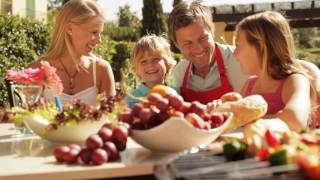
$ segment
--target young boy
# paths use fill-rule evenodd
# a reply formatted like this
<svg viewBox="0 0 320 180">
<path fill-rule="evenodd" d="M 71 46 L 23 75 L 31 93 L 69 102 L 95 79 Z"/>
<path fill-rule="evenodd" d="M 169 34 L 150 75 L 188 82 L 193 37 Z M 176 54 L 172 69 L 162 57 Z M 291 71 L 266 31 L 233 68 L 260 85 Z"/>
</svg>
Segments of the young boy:
<svg viewBox="0 0 320 180">
<path fill-rule="evenodd" d="M 131 64 L 132 70 L 136 76 L 137 79 L 141 82 L 136 89 L 131 92 L 126 97 L 127 102 L 129 107 L 140 101 L 130 96 L 139 97 L 143 97 L 147 95 L 150 88 L 160 84 L 166 84 L 165 79 L 174 65 L 175 65 L 175 60 L 171 56 L 170 45 L 167 39 L 163 37 L 154 35 L 147 35 L 140 38 L 135 45 L 131 53 Z"/>
</svg>

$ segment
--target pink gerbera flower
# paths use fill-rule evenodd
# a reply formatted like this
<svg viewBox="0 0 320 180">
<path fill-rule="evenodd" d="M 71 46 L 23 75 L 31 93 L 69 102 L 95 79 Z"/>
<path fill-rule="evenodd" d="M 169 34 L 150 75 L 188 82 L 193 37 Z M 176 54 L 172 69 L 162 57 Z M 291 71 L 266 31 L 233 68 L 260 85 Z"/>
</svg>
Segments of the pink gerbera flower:
<svg viewBox="0 0 320 180">
<path fill-rule="evenodd" d="M 61 81 L 59 77 L 56 73 L 56 69 L 50 65 L 47 61 L 42 61 L 40 62 L 41 66 L 40 68 L 29 68 L 16 71 L 14 70 L 8 70 L 7 73 L 6 78 L 10 80 L 17 82 L 15 83 L 26 84 L 36 84 L 42 86 L 47 85 L 53 91 L 54 95 L 58 95 L 62 93 L 63 89 L 63 87 Z"/>
<path fill-rule="evenodd" d="M 57 74 L 56 73 L 56 68 L 52 67 L 47 61 L 41 61 L 41 71 L 43 71 L 45 75 L 45 83 L 50 87 L 53 92 L 54 95 L 60 95 L 63 91 L 63 86 L 61 80 Z"/>
</svg>

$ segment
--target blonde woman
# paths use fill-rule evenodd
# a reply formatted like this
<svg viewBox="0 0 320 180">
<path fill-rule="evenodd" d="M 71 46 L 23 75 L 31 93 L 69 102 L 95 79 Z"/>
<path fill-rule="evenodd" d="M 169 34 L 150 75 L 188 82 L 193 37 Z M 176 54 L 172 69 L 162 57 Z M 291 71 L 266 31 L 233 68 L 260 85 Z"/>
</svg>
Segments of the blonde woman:
<svg viewBox="0 0 320 180">
<path fill-rule="evenodd" d="M 151 35 L 147 35 L 140 38 L 135 45 L 131 53 L 131 67 L 136 77 L 141 83 L 137 88 L 129 93 L 136 97 L 142 97 L 146 96 L 151 88 L 157 85 L 162 84 L 166 84 L 165 81 L 166 77 L 169 73 L 175 64 L 175 60 L 171 56 L 170 45 L 168 42 L 168 40 L 161 36 Z M 128 103 L 129 107 L 138 102 L 137 99 L 130 98 L 130 96 L 127 96 L 126 99 Z"/>
<path fill-rule="evenodd" d="M 241 65 L 241 69 L 243 73 L 251 76 L 246 82 L 242 90 L 242 95 L 247 96 L 253 94 L 261 94 L 268 103 L 268 117 L 276 117 L 282 119 L 292 130 L 299 131 L 303 128 L 307 127 L 308 119 L 310 119 L 311 110 L 316 101 L 316 91 L 312 84 L 312 79 L 311 77 L 295 57 L 295 52 L 293 39 L 288 22 L 280 13 L 273 11 L 264 12 L 249 16 L 244 19 L 237 25 L 236 48 L 233 55 L 238 59 Z"/>
<path fill-rule="evenodd" d="M 95 47 L 101 42 L 101 33 L 103 30 L 105 19 L 102 12 L 98 7 L 94 0 L 70 0 L 61 9 L 57 17 L 53 32 L 52 38 L 47 51 L 39 60 L 29 65 L 32 67 L 38 67 L 40 59 L 48 62 L 57 69 L 57 73 L 61 78 L 64 89 L 63 93 L 60 97 L 61 103 L 67 103 L 79 98 L 88 104 L 95 105 L 97 95 L 104 92 L 107 96 L 111 96 L 115 95 L 115 85 L 114 78 L 110 64 L 106 61 L 95 56 L 92 52 Z M 51 97 L 50 91 L 46 91 L 45 93 L 47 97 Z"/>
</svg>

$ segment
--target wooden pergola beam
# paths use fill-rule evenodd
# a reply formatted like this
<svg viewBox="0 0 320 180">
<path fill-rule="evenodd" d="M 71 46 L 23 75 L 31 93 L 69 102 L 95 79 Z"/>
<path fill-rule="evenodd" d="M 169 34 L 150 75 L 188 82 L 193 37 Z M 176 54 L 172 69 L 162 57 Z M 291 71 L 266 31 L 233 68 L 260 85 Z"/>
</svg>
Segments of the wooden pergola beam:
<svg viewBox="0 0 320 180">
<path fill-rule="evenodd" d="M 307 28 L 316 27 L 320 27 L 320 19 L 312 19 L 308 20 L 289 20 L 289 23 L 292 28 Z M 226 24 L 228 25 L 225 27 L 225 31 L 234 31 L 236 26 L 236 23 L 233 22 L 233 23 Z"/>
<path fill-rule="evenodd" d="M 320 8 L 314 8 L 312 9 L 301 9 L 285 10 L 281 10 L 288 19 L 306 19 L 307 22 L 310 19 L 316 18 L 320 18 Z M 245 17 L 256 13 L 258 12 L 247 12 L 243 13 L 236 13 L 218 14 L 212 13 L 213 18 L 213 22 L 220 22 L 233 23 L 238 22 L 244 18 Z"/>
</svg>

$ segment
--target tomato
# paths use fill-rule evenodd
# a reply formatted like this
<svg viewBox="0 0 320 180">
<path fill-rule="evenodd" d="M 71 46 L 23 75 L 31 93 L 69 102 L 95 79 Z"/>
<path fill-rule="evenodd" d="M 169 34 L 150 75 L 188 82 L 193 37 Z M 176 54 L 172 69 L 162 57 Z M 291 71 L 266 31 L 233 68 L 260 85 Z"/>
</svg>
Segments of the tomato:
<svg viewBox="0 0 320 180">
<path fill-rule="evenodd" d="M 273 148 L 279 147 L 280 145 L 280 143 L 276 138 L 270 131 L 268 128 L 265 133 L 265 137 L 266 141 L 270 147 L 271 146 Z"/>
<path fill-rule="evenodd" d="M 298 165 L 300 168 L 308 178 L 309 179 L 313 180 L 317 180 L 320 179 L 320 165 L 318 157 L 314 155 L 307 155 L 309 154 L 302 152 L 300 152 L 295 154 L 295 160 Z"/>
<path fill-rule="evenodd" d="M 263 148 L 259 150 L 257 154 L 257 156 L 256 156 L 258 161 L 264 161 L 268 160 L 269 154 L 269 152 L 267 148 Z"/>
</svg>

